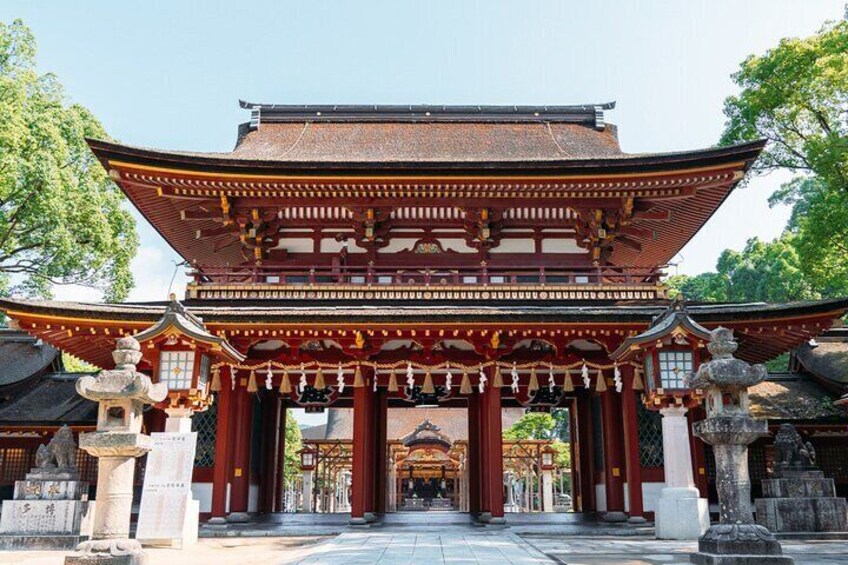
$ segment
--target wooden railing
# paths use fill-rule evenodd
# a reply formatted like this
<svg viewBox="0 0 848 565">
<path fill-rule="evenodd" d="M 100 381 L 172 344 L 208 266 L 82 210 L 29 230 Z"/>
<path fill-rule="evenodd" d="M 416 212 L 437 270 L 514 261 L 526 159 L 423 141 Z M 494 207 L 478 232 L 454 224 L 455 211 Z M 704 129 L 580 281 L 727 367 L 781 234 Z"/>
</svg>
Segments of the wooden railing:
<svg viewBox="0 0 848 565">
<path fill-rule="evenodd" d="M 218 285 L 248 285 L 319 286 L 345 285 L 378 287 L 483 286 L 512 285 L 543 286 L 570 285 L 604 286 L 631 285 L 643 286 L 659 284 L 662 274 L 662 267 L 631 267 L 613 266 L 556 268 L 543 266 L 511 267 L 458 267 L 408 266 L 402 267 L 380 266 L 336 266 L 314 267 L 284 266 L 247 266 L 243 267 L 206 267 L 193 270 L 189 273 L 197 286 Z"/>
</svg>

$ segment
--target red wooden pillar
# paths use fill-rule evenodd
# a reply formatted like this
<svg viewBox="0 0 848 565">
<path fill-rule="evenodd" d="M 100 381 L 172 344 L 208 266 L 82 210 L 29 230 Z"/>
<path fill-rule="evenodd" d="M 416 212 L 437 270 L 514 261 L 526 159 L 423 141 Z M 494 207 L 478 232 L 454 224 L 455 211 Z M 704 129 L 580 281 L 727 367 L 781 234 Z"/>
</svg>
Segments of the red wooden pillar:
<svg viewBox="0 0 848 565">
<path fill-rule="evenodd" d="M 501 410 L 501 389 L 493 386 L 487 386 L 482 396 L 483 416 L 484 442 L 485 448 L 482 468 L 483 480 L 485 487 L 485 499 L 488 506 L 484 509 L 491 514 L 491 523 L 504 523 L 503 457 L 502 419 Z M 492 377 L 488 382 L 492 383 Z"/>
<path fill-rule="evenodd" d="M 602 405 L 604 454 L 605 458 L 605 486 L 607 511 L 603 519 L 610 521 L 622 521 L 626 519 L 624 512 L 624 492 L 623 488 L 625 461 L 622 437 L 623 429 L 621 395 L 613 389 L 609 389 L 601 394 Z"/>
<path fill-rule="evenodd" d="M 480 399 L 478 395 L 472 394 L 467 397 L 468 436 L 467 465 L 468 478 L 467 485 L 469 504 L 469 512 L 477 515 L 481 510 L 481 484 L 480 437 Z"/>
<path fill-rule="evenodd" d="M 376 444 L 373 450 L 375 456 L 374 461 L 374 511 L 378 513 L 386 513 L 387 467 L 387 445 L 388 397 L 386 388 L 379 388 L 375 394 L 375 432 L 374 436 Z M 375 374 L 372 378 L 377 378 Z"/>
<path fill-rule="evenodd" d="M 644 517 L 642 487 L 637 405 L 639 392 L 633 390 L 634 370 L 632 366 L 622 366 L 621 371 L 625 385 L 622 394 L 622 409 L 624 421 L 624 438 L 626 461 L 626 470 L 629 505 L 629 522 L 638 523 L 645 521 Z"/>
<path fill-rule="evenodd" d="M 235 393 L 236 415 L 234 424 L 233 459 L 233 469 L 231 483 L 230 510 L 229 521 L 240 521 L 248 519 L 247 514 L 249 498 L 251 451 L 251 443 L 253 400 L 252 395 L 246 391 L 246 378 L 240 377 Z"/>
<path fill-rule="evenodd" d="M 287 415 L 287 403 L 284 397 L 277 398 L 277 408 L 279 416 L 277 420 L 279 433 L 278 433 L 277 464 L 277 478 L 274 485 L 274 512 L 283 512 L 285 509 L 285 483 L 286 437 Z"/>
<path fill-rule="evenodd" d="M 479 484 L 480 498 L 480 512 L 483 514 L 490 512 L 489 482 L 487 473 L 489 464 L 489 437 L 487 424 L 488 418 L 489 407 L 483 395 L 479 395 L 475 390 L 474 394 L 478 396 L 478 415 L 477 419 L 478 433 L 478 440 L 477 450 L 479 461 L 479 465 L 477 479 Z"/>
<path fill-rule="evenodd" d="M 372 392 L 368 385 L 353 389 L 353 438 L 352 469 L 351 524 L 363 524 L 367 523 L 365 514 L 371 511 L 371 499 L 368 498 L 373 494 L 373 489 L 368 487 L 372 482 L 373 476 L 371 468 L 373 459 L 369 449 L 373 418 L 372 413 Z"/>
<path fill-rule="evenodd" d="M 569 399 L 569 427 L 570 441 L 571 465 L 571 491 L 573 511 L 578 512 L 583 512 L 583 502 L 581 492 L 581 486 L 583 479 L 581 472 L 581 447 L 579 437 L 578 415 L 578 406 L 576 398 Z"/>
<path fill-rule="evenodd" d="M 576 404 L 578 410 L 577 417 L 580 458 L 580 474 L 581 478 L 579 495 L 580 499 L 580 506 L 583 512 L 596 511 L 597 507 L 595 492 L 594 445 L 594 435 L 592 423 L 592 402 L 591 393 L 585 391 L 578 395 Z"/>
<path fill-rule="evenodd" d="M 262 419 L 261 432 L 261 468 L 259 488 L 259 512 L 267 513 L 274 511 L 275 484 L 277 479 L 277 448 L 279 441 L 279 416 L 277 395 L 275 391 L 263 390 L 261 396 L 261 415 Z"/>
<path fill-rule="evenodd" d="M 704 442 L 692 434 L 692 425 L 696 422 L 704 419 L 706 415 L 703 406 L 697 406 L 690 409 L 687 414 L 689 429 L 690 449 L 692 460 L 694 481 L 702 498 L 708 498 L 708 479 L 706 473 L 706 468 Z"/>
<path fill-rule="evenodd" d="M 232 395 L 229 384 L 229 368 L 223 367 L 221 371 L 222 390 L 218 393 L 216 398 L 217 408 L 215 446 L 215 458 L 213 472 L 213 486 L 211 508 L 212 523 L 222 522 L 227 510 L 227 494 L 229 482 L 230 442 L 229 442 L 231 422 L 230 416 Z"/>
</svg>

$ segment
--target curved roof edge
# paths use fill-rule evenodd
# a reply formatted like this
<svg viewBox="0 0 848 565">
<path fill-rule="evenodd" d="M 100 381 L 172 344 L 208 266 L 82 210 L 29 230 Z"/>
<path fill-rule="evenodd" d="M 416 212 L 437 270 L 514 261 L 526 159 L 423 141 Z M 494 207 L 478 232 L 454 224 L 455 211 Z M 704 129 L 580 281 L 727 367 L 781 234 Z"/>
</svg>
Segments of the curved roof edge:
<svg viewBox="0 0 848 565">
<path fill-rule="evenodd" d="M 664 171 L 682 168 L 712 166 L 744 161 L 746 170 L 766 145 L 766 140 L 758 140 L 729 146 L 677 152 L 644 154 L 626 154 L 613 158 L 513 161 L 389 161 L 385 162 L 351 161 L 300 161 L 260 160 L 236 158 L 233 153 L 213 153 L 168 151 L 135 146 L 87 138 L 87 143 L 107 170 L 111 161 L 189 171 L 268 175 L 273 174 L 304 174 L 351 173 L 366 174 L 417 173 L 432 175 L 462 172 L 472 175 L 515 174 L 532 174 L 623 173 Z"/>
</svg>

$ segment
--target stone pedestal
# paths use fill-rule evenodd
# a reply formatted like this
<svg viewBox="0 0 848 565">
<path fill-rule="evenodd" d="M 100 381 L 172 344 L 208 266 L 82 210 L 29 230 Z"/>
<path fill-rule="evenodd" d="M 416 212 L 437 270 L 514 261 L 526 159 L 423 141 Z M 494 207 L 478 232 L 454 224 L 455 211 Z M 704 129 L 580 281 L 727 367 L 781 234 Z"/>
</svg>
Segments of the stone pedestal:
<svg viewBox="0 0 848 565">
<path fill-rule="evenodd" d="M 554 512 L 553 480 L 552 471 L 543 471 L 541 476 L 542 486 L 542 512 Z"/>
<path fill-rule="evenodd" d="M 313 512 L 312 504 L 313 496 L 312 475 L 312 471 L 303 471 L 302 476 L 302 500 L 303 512 Z"/>
<path fill-rule="evenodd" d="M 827 478 L 818 469 L 794 472 L 784 472 L 782 477 L 763 480 L 762 484 L 764 497 L 755 501 L 757 517 L 757 523 L 774 532 L 835 532 L 848 530 L 848 510 L 845 499 L 836 497 L 834 480 Z"/>
<path fill-rule="evenodd" d="M 0 550 L 49 550 L 72 549 L 91 536 L 94 503 L 88 501 L 88 482 L 79 481 L 76 469 L 53 469 L 47 470 L 35 468 L 23 481 L 16 481 L 12 500 L 3 501 L 2 514 L 0 518 Z"/>
<path fill-rule="evenodd" d="M 665 485 L 661 492 L 655 514 L 656 530 L 656 538 L 661 539 L 696 540 L 710 527 L 708 504 L 706 499 L 700 498 L 700 494 L 694 483 L 691 460 L 689 431 L 686 417 L 687 407 L 670 406 L 661 410 L 663 438 Z"/>
</svg>

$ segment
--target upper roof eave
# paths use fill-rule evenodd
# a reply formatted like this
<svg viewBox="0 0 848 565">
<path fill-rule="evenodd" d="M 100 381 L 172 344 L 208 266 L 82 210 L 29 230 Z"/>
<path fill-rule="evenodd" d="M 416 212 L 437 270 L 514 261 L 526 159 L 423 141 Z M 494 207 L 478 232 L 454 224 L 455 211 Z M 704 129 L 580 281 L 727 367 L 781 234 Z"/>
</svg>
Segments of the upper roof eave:
<svg viewBox="0 0 848 565">
<path fill-rule="evenodd" d="M 678 152 L 624 155 L 617 158 L 509 161 L 389 161 L 379 162 L 345 161 L 293 161 L 234 158 L 232 153 L 199 153 L 159 150 L 88 138 L 87 143 L 106 169 L 111 169 L 110 161 L 189 172 L 208 172 L 267 175 L 280 174 L 347 174 L 370 175 L 411 173 L 434 176 L 445 174 L 465 173 L 471 175 L 550 174 L 582 174 L 658 172 L 744 162 L 746 170 L 766 145 L 765 139 L 728 146 Z"/>
</svg>

